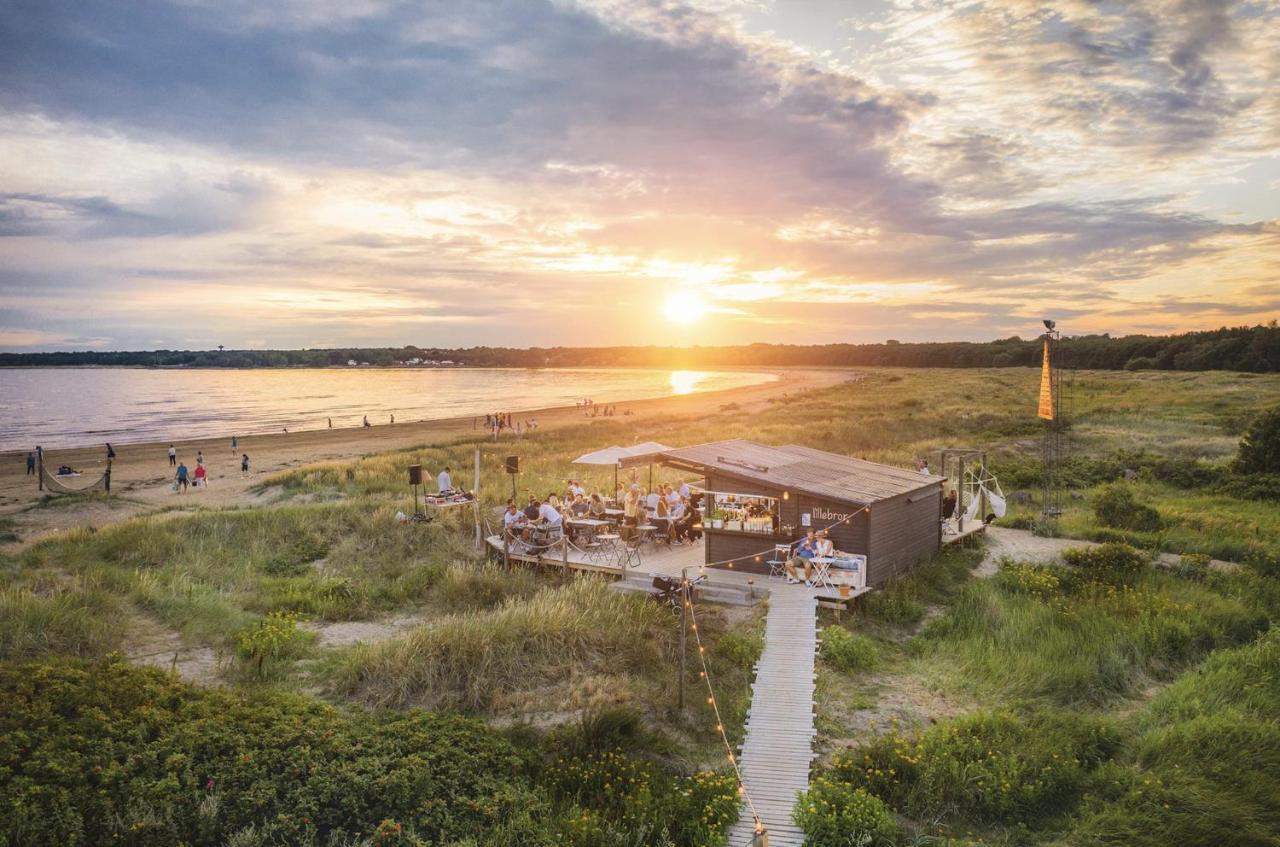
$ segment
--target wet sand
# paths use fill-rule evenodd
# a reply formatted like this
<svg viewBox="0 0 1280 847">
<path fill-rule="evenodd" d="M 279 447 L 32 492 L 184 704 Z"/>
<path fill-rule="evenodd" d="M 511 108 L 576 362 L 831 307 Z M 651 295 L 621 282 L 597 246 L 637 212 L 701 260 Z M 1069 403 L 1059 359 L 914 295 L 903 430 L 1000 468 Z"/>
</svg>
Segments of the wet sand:
<svg viewBox="0 0 1280 847">
<path fill-rule="evenodd" d="M 251 490 L 275 472 L 316 462 L 344 460 L 479 434 L 473 417 L 358 427 L 245 436 L 232 451 L 229 432 L 225 438 L 174 441 L 180 459 L 194 472 L 198 450 L 202 452 L 211 478 L 208 487 L 178 495 L 171 490 L 173 475 L 167 456 L 168 442 L 117 445 L 112 477 L 112 497 L 60 501 L 56 497 L 43 506 L 34 476 L 25 476 L 25 451 L 0 452 L 0 516 L 12 520 L 23 544 L 58 531 L 89 525 L 98 526 L 132 516 L 174 508 L 252 506 L 270 500 L 272 496 Z M 854 377 L 854 371 L 835 369 L 751 369 L 779 374 L 778 381 L 748 387 L 615 404 L 619 415 L 630 421 L 673 415 L 714 414 L 726 403 L 737 403 L 745 411 L 764 406 L 776 396 L 838 384 Z M 100 445 L 45 451 L 46 469 L 66 464 L 84 473 L 72 485 L 86 485 L 105 469 L 105 446 Z M 540 432 L 585 422 L 582 408 L 561 407 L 535 410 L 510 410 L 519 419 L 537 418 Z M 240 473 L 240 454 L 250 455 L 251 471 L 246 476 Z M 513 434 L 503 433 L 499 443 L 519 443 Z M 661 423 L 653 427 L 653 439 L 662 440 Z M 608 445 L 582 444 L 582 452 Z"/>
</svg>

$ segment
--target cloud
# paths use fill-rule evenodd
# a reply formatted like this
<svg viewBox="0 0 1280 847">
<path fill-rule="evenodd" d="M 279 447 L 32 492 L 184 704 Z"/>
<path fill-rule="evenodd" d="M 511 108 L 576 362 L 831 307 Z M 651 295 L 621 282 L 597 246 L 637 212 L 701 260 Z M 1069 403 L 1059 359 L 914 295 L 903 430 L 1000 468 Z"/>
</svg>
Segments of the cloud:
<svg viewBox="0 0 1280 847">
<path fill-rule="evenodd" d="M 72 296 L 103 302 L 117 338 L 154 340 L 177 308 L 200 316 L 210 335 L 338 343 L 385 333 L 389 344 L 429 335 L 439 343 L 591 343 L 671 341 L 657 316 L 671 291 L 696 286 L 717 306 L 699 341 L 756 341 L 781 323 L 811 326 L 814 341 L 928 334 L 948 312 L 961 330 L 981 337 L 1015 331 L 1031 302 L 1109 328 L 1161 284 L 1213 315 L 1214 289 L 1229 286 L 1245 316 L 1268 304 L 1240 280 L 1274 281 L 1278 243 L 1264 223 L 1225 223 L 1194 202 L 1200 185 L 1276 149 L 1277 107 L 1266 82 L 1279 74 L 1274 5 L 1164 0 L 1127 4 L 1018 0 L 897 4 L 876 24 L 874 46 L 838 62 L 746 26 L 744 13 L 805 14 L 769 4 L 504 0 L 464 3 L 142 0 L 124 7 L 103 0 L 20 2 L 0 20 L 0 236 L 0 293 L 30 324 L 75 337 L 65 305 Z"/>
</svg>

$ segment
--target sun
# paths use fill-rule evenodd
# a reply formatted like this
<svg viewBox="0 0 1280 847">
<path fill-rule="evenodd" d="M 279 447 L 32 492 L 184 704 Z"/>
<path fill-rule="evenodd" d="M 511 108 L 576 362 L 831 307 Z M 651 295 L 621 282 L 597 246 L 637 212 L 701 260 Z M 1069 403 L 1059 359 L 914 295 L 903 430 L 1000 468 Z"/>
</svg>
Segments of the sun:
<svg viewBox="0 0 1280 847">
<path fill-rule="evenodd" d="M 676 324 L 689 325 L 698 321 L 708 312 L 708 306 L 698 293 L 690 291 L 679 291 L 670 295 L 665 302 L 664 309 L 664 314 L 669 321 Z"/>
</svg>

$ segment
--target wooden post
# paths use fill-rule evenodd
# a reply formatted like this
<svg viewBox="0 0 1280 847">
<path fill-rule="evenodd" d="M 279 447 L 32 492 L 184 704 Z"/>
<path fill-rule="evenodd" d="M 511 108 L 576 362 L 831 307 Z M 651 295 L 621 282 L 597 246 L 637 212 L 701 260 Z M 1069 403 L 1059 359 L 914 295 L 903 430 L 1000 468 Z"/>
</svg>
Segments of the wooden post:
<svg viewBox="0 0 1280 847">
<path fill-rule="evenodd" d="M 108 459 L 107 462 L 107 467 L 104 475 L 105 483 L 105 490 L 109 495 L 110 491 L 112 466 L 112 460 Z"/>
<path fill-rule="evenodd" d="M 43 456 L 43 450 L 38 448 L 37 450 L 38 464 L 38 490 L 43 492 L 43 479 L 44 475 Z"/>
<path fill-rule="evenodd" d="M 477 548 L 482 547 L 483 541 L 481 523 L 480 500 L 481 456 L 480 450 L 477 446 L 474 453 L 474 477 L 473 494 L 475 498 L 473 502 L 473 507 L 475 522 L 475 541 Z"/>
<path fill-rule="evenodd" d="M 684 691 L 686 668 L 686 649 L 687 615 L 688 606 L 691 601 L 687 576 L 687 568 L 682 568 L 681 595 L 682 602 L 681 609 L 681 624 L 679 644 L 680 655 L 678 685 L 678 709 L 683 712 L 685 705 Z"/>
<path fill-rule="evenodd" d="M 503 530 L 503 548 L 504 564 L 509 570 L 510 566 L 510 554 L 509 550 L 510 532 L 504 521 Z"/>
<path fill-rule="evenodd" d="M 957 526 L 959 534 L 963 535 L 964 529 L 964 496 L 963 498 L 965 484 L 964 473 L 964 459 L 962 455 L 958 460 L 957 502 L 958 520 Z"/>
<path fill-rule="evenodd" d="M 568 538 L 567 534 L 563 534 L 564 530 L 562 525 L 562 537 L 561 541 L 562 549 L 562 560 L 563 566 L 566 572 L 569 570 L 568 551 Z"/>
</svg>

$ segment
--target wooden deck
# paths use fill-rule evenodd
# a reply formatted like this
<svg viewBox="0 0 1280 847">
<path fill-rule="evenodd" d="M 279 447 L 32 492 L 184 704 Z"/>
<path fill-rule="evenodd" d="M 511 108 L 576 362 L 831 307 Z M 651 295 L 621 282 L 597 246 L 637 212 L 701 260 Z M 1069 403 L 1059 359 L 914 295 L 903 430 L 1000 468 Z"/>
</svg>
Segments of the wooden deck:
<svg viewBox="0 0 1280 847">
<path fill-rule="evenodd" d="M 774 847 L 801 847 L 805 834 L 792 822 L 791 814 L 798 792 L 808 789 L 813 740 L 815 736 L 814 711 L 816 628 L 816 597 L 802 586 L 781 584 L 771 590 L 763 653 L 758 664 L 739 763 L 745 787 Z M 750 845 L 755 831 L 750 808 L 744 803 L 741 817 L 730 831 L 729 845 Z"/>
<path fill-rule="evenodd" d="M 942 537 L 942 544 L 945 545 L 960 542 L 973 536 L 985 532 L 986 526 L 981 520 L 966 521 L 963 531 L 958 531 L 956 521 L 949 521 L 949 531 L 944 531 Z"/>
</svg>

